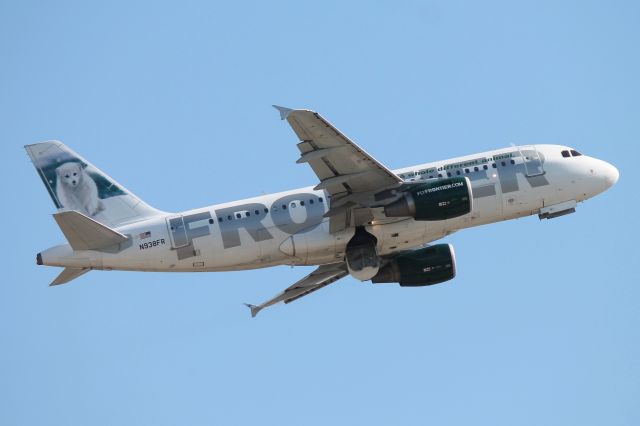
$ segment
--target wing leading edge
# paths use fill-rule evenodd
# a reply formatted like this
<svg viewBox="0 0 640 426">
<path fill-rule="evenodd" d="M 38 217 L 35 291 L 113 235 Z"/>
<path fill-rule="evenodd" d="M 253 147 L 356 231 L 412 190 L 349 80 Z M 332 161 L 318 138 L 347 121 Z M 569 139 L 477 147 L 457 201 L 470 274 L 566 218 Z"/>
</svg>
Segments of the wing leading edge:
<svg viewBox="0 0 640 426">
<path fill-rule="evenodd" d="M 297 145 L 302 154 L 296 163 L 308 163 L 321 182 L 314 188 L 327 190 L 331 197 L 331 210 L 325 215 L 331 218 L 331 232 L 337 232 L 351 225 L 351 209 L 359 207 L 368 207 L 375 198 L 375 194 L 388 189 L 400 186 L 404 181 L 336 128 L 317 112 L 301 109 L 294 110 L 274 105 L 283 120 L 287 120 L 300 141 Z"/>
</svg>

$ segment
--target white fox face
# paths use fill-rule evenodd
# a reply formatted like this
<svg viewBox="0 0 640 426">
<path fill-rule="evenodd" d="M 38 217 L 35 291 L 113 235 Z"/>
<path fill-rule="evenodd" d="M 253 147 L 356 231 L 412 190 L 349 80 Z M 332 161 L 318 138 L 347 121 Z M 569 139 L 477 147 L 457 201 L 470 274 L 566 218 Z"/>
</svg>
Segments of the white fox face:
<svg viewBox="0 0 640 426">
<path fill-rule="evenodd" d="M 72 162 L 68 162 L 58 167 L 56 171 L 59 181 L 68 186 L 75 187 L 81 183 L 84 172 L 82 165 L 80 163 Z"/>
</svg>

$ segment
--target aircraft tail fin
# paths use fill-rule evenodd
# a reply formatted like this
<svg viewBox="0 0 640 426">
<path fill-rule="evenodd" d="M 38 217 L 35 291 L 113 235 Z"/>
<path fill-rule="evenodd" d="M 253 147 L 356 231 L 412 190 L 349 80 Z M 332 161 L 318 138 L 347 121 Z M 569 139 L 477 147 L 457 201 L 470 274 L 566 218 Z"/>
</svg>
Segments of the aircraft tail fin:
<svg viewBox="0 0 640 426">
<path fill-rule="evenodd" d="M 91 270 L 88 268 L 77 268 L 67 267 L 50 283 L 50 287 L 51 286 L 59 285 L 67 283 Z"/>
<path fill-rule="evenodd" d="M 54 203 L 59 211 L 75 210 L 94 220 L 110 227 L 114 227 L 133 222 L 164 213 L 148 205 L 105 173 L 94 166 L 61 142 L 57 141 L 48 141 L 25 146 L 27 153 L 38 172 Z"/>
<path fill-rule="evenodd" d="M 99 250 L 125 243 L 130 239 L 128 237 L 76 211 L 65 211 L 54 214 L 54 218 L 62 231 L 73 250 Z"/>
</svg>

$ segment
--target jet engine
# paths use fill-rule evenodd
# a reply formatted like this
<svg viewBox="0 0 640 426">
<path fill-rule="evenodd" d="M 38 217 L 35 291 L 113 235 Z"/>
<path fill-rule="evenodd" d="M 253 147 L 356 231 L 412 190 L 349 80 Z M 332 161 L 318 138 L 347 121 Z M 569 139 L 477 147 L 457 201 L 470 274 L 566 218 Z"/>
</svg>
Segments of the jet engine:
<svg viewBox="0 0 640 426">
<path fill-rule="evenodd" d="M 472 210 L 472 193 L 470 181 L 467 177 L 454 177 L 433 182 L 429 182 L 411 185 L 401 198 L 384 207 L 384 212 L 387 217 L 412 217 L 416 220 L 423 221 L 435 221 L 453 218 L 467 214 Z"/>
<path fill-rule="evenodd" d="M 419 286 L 426 286 L 441 283 L 449 280 L 455 277 L 456 273 L 456 269 L 455 254 L 453 248 L 450 244 L 439 244 L 399 255 L 379 270 L 379 272 L 370 280 L 374 283 L 399 283 L 400 286 L 414 287 Z"/>
<path fill-rule="evenodd" d="M 376 244 L 377 246 L 377 238 L 373 235 L 366 231 L 364 227 L 361 226 L 356 228 L 356 232 L 347 245 L 345 256 L 349 273 L 355 278 L 361 281 L 371 280 L 379 271 L 381 261 L 377 253 Z"/>
</svg>

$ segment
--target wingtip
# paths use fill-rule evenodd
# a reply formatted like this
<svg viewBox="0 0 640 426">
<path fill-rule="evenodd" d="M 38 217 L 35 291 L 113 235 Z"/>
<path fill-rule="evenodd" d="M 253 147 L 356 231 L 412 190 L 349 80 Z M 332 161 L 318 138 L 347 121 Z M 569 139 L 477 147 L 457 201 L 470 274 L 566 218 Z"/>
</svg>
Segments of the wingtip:
<svg viewBox="0 0 640 426">
<path fill-rule="evenodd" d="M 258 306 L 252 304 L 246 303 L 243 304 L 248 307 L 250 309 L 252 318 L 254 318 L 262 308 Z"/>
<path fill-rule="evenodd" d="M 280 114 L 281 120 L 285 120 L 293 110 L 293 109 L 288 108 L 281 106 L 276 105 L 272 105 L 274 108 L 278 110 Z"/>
</svg>

